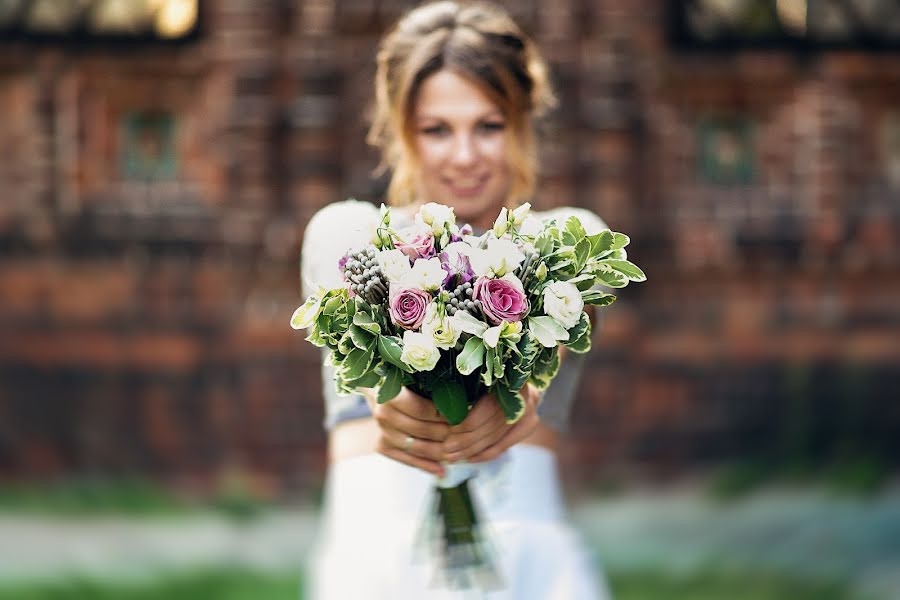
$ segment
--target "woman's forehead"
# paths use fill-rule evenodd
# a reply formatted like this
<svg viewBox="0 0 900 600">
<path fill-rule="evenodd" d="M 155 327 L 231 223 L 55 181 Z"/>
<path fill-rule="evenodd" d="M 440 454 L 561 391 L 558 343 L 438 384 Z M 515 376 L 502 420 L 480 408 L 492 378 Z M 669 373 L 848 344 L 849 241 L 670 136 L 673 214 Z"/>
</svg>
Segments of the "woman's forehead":
<svg viewBox="0 0 900 600">
<path fill-rule="evenodd" d="M 433 118 L 444 119 L 450 117 L 462 119 L 476 119 L 495 114 L 502 116 L 500 108 L 472 81 L 458 74 L 448 70 L 440 70 L 424 80 L 418 92 L 415 107 L 415 116 L 420 119 Z"/>
</svg>

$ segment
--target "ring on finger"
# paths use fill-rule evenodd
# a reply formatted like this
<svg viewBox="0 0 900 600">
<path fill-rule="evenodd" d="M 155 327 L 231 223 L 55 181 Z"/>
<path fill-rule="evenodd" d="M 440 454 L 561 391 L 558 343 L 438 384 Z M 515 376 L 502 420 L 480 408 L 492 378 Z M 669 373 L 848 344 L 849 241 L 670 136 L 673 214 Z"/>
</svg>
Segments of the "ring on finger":
<svg viewBox="0 0 900 600">
<path fill-rule="evenodd" d="M 415 438 L 411 436 L 406 436 L 406 437 L 403 442 L 402 448 L 403 450 L 408 452 L 411 448 L 414 442 L 415 442 Z"/>
</svg>

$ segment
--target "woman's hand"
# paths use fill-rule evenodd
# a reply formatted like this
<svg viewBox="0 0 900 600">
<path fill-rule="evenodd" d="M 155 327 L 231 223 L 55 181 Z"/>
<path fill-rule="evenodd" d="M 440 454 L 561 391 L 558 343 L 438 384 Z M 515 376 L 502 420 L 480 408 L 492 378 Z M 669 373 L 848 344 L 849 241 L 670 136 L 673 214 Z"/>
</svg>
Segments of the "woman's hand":
<svg viewBox="0 0 900 600">
<path fill-rule="evenodd" d="M 426 471 L 439 476 L 444 476 L 444 469 L 440 462 L 446 459 L 442 444 L 450 434 L 450 427 L 446 421 L 436 410 L 432 402 L 403 387 L 399 395 L 384 404 L 377 404 L 371 394 L 366 394 L 375 420 L 379 427 L 380 433 L 376 448 L 379 453 L 403 463 Z"/>
<path fill-rule="evenodd" d="M 540 421 L 537 411 L 539 391 L 529 383 L 521 390 L 525 405 L 525 412 L 517 422 L 511 425 L 506 424 L 504 413 L 494 395 L 484 396 L 476 402 L 463 422 L 458 425 L 449 428 L 449 434 L 444 440 L 442 446 L 445 459 L 452 462 L 464 460 L 471 462 L 480 462 L 492 460 L 509 448 L 529 436 L 537 427 Z"/>
</svg>

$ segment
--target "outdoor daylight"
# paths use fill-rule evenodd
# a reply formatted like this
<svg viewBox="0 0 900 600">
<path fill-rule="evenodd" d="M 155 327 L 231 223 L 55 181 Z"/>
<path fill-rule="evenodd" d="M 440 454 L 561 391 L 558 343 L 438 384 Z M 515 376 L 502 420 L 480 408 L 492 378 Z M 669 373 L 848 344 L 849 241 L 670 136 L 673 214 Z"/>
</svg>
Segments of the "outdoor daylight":
<svg viewBox="0 0 900 600">
<path fill-rule="evenodd" d="M 900 600 L 900 1 L 873 0 L 0 0 L 0 600 Z"/>
</svg>

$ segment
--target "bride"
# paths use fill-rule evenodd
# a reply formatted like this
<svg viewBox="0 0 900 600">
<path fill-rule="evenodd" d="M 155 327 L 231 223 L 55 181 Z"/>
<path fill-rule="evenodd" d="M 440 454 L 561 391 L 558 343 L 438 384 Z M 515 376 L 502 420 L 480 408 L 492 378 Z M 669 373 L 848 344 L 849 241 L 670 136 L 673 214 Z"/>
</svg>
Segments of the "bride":
<svg viewBox="0 0 900 600">
<path fill-rule="evenodd" d="M 586 600 L 609 598 L 598 563 L 590 559 L 565 518 L 555 456 L 575 393 L 583 358 L 568 354 L 555 381 L 542 397 L 530 384 L 523 391 L 527 413 L 513 425 L 506 424 L 502 410 L 492 395 L 479 400 L 462 423 L 452 427 L 436 414 L 431 402 L 404 388 L 399 396 L 380 406 L 367 396 L 337 397 L 329 367 L 322 366 L 329 456 L 322 527 L 309 574 L 309 597 L 330 600 L 460 598 L 462 593 L 430 585 L 434 568 L 415 539 L 437 475 L 444 474 L 443 463 L 465 460 L 483 466 L 471 485 L 489 530 L 504 587 L 485 596 L 496 600 Z M 516 206 L 532 195 L 536 171 L 533 120 L 554 104 L 544 62 L 535 46 L 503 10 L 492 5 L 446 1 L 424 5 L 406 14 L 383 39 L 377 58 L 374 117 L 367 141 L 378 147 L 392 175 L 388 194 L 395 226 L 403 226 L 423 203 L 436 202 L 453 207 L 458 224 L 469 223 L 476 231 L 489 229 L 502 206 Z M 305 233 L 302 256 L 302 275 L 305 285 L 339 286 L 338 259 L 351 247 L 366 243 L 380 215 L 373 205 L 352 200 L 328 205 L 313 217 Z M 563 220 L 575 213 L 590 234 L 606 228 L 600 219 L 584 209 L 564 208 L 536 215 Z"/>
</svg>

